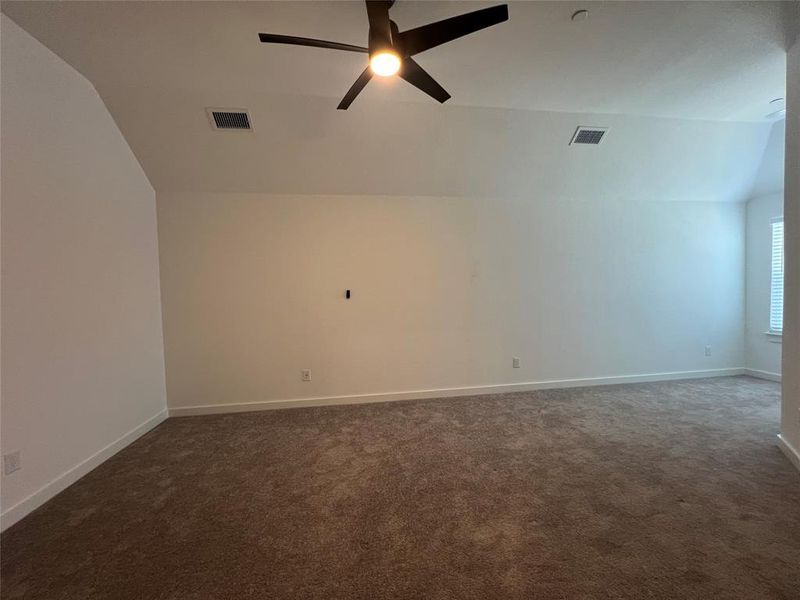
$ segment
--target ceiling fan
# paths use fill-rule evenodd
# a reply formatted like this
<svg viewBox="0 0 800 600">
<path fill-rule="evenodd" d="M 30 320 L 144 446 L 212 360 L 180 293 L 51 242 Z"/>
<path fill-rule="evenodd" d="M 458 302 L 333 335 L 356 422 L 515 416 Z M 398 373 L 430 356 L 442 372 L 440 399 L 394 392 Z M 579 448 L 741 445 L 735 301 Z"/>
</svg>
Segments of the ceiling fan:
<svg viewBox="0 0 800 600">
<path fill-rule="evenodd" d="M 389 10 L 395 0 L 365 0 L 369 24 L 368 47 L 358 46 L 323 40 L 275 34 L 259 33 L 260 42 L 308 46 L 369 54 L 370 63 L 347 92 L 337 108 L 345 111 L 374 75 L 385 76 L 398 75 L 405 80 L 441 103 L 449 99 L 450 94 L 410 57 L 458 38 L 508 20 L 508 5 L 500 5 L 486 8 L 400 32 L 396 24 L 389 17 Z"/>
</svg>

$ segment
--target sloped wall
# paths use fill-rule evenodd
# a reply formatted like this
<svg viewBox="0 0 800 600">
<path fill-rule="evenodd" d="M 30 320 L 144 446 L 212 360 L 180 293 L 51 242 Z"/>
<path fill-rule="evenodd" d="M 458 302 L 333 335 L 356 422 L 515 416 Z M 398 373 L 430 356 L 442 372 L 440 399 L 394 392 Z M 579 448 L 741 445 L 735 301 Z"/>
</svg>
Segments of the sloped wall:
<svg viewBox="0 0 800 600">
<path fill-rule="evenodd" d="M 91 83 L 3 15 L 2 22 L 2 352 L 2 454 L 20 452 L 22 469 L 2 478 L 2 526 L 10 525 L 165 417 L 165 391 L 154 190 Z"/>
</svg>

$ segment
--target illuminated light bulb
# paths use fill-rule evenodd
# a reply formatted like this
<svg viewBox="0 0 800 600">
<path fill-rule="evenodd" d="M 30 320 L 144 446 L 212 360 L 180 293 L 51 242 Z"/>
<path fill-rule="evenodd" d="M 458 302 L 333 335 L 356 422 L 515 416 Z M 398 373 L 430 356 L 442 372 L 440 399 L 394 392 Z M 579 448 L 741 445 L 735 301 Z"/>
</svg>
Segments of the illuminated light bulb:
<svg viewBox="0 0 800 600">
<path fill-rule="evenodd" d="M 382 52 L 373 56 L 370 60 L 370 65 L 374 74 L 381 76 L 390 76 L 395 74 L 399 71 L 401 64 L 399 56 L 392 52 Z"/>
</svg>

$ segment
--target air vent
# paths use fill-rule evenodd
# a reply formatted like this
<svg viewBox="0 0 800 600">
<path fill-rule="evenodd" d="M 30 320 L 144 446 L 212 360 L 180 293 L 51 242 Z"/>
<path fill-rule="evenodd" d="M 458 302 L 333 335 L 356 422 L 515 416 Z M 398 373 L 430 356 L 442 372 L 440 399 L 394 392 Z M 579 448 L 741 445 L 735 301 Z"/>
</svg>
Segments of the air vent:
<svg viewBox="0 0 800 600">
<path fill-rule="evenodd" d="M 207 112 L 211 125 L 214 129 L 237 130 L 252 130 L 252 122 L 246 109 L 228 109 L 208 108 Z"/>
<path fill-rule="evenodd" d="M 596 127 L 579 126 L 576 130 L 570 143 L 570 145 L 575 144 L 581 144 L 598 145 L 602 140 L 608 128 Z"/>
</svg>

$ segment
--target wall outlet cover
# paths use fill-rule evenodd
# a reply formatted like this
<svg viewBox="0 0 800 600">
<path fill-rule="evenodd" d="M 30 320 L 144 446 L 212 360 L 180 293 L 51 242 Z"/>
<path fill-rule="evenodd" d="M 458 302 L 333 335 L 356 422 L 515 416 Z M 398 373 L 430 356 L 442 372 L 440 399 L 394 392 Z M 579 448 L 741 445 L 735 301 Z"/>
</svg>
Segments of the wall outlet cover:
<svg viewBox="0 0 800 600">
<path fill-rule="evenodd" d="M 15 451 L 4 455 L 3 460 L 4 474 L 9 475 L 12 473 L 21 469 L 21 456 L 19 451 Z"/>
<path fill-rule="evenodd" d="M 309 369 L 303 369 L 301 372 L 301 380 L 305 382 L 310 381 L 311 381 L 311 370 Z"/>
<path fill-rule="evenodd" d="M 518 357 L 513 357 L 512 360 L 512 367 L 515 368 L 520 368 L 520 358 Z"/>
</svg>

